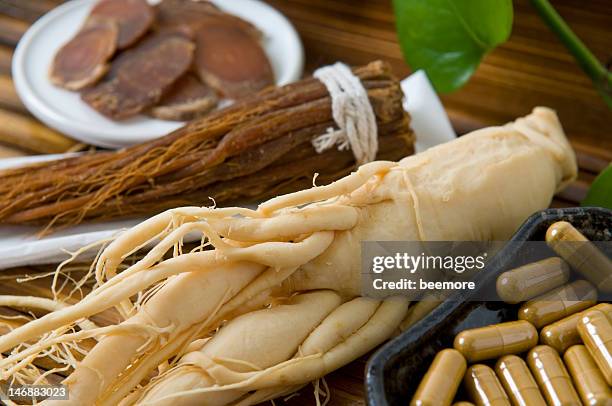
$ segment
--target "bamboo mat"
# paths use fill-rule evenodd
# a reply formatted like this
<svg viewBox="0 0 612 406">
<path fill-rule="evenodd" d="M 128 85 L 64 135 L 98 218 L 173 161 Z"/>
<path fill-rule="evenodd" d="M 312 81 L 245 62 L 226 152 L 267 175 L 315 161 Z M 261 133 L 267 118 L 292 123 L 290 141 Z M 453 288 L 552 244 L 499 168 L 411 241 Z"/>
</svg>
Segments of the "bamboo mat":
<svg viewBox="0 0 612 406">
<path fill-rule="evenodd" d="M 442 98 L 458 134 L 485 126 L 503 123 L 529 112 L 534 105 L 546 105 L 557 110 L 578 157 L 580 171 L 578 180 L 554 199 L 553 207 L 575 206 L 583 199 L 593 179 L 612 159 L 612 114 L 593 89 L 589 80 L 579 69 L 572 58 L 535 14 L 526 0 L 517 0 L 515 4 L 515 20 L 513 32 L 509 41 L 487 56 L 469 84 L 459 91 Z M 266 0 L 289 17 L 298 29 L 306 48 L 307 70 L 339 60 L 352 64 L 363 64 L 375 59 L 384 59 L 391 63 L 398 77 L 406 76 L 410 71 L 403 61 L 394 30 L 394 20 L 389 0 Z M 59 152 L 78 149 L 84 146 L 42 125 L 29 114 L 16 95 L 10 75 L 10 65 L 13 49 L 28 26 L 40 16 L 58 4 L 62 0 L 0 0 L 0 157 Z M 612 1 L 556 0 L 553 4 L 600 60 L 611 60 L 612 26 Z M 329 375 L 326 379 L 332 394 L 330 405 L 363 405 L 363 374 L 367 356 Z M 3 277 L 50 271 L 50 267 L 30 267 L 3 272 L 0 281 L 0 294 L 13 294 L 51 296 L 47 279 L 20 284 Z M 296 405 L 313 404 L 312 387 L 308 387 L 287 402 Z M 117 319 L 115 313 L 107 312 L 98 316 L 97 323 L 107 324 Z M 0 309 L 4 314 L 16 315 L 21 313 L 11 309 Z"/>
</svg>

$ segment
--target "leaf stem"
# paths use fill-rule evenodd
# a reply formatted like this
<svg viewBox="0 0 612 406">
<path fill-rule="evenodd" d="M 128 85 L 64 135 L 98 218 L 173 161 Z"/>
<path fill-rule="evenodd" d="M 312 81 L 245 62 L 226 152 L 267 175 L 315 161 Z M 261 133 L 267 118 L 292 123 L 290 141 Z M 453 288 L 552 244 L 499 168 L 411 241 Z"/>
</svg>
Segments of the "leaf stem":
<svg viewBox="0 0 612 406">
<path fill-rule="evenodd" d="M 561 16 L 557 12 L 548 0 L 531 0 L 531 2 L 538 12 L 543 20 L 558 37 L 568 50 L 574 57 L 584 72 L 590 77 L 598 91 L 608 106 L 612 109 L 612 74 L 592 53 L 578 37 L 574 33 Z"/>
</svg>

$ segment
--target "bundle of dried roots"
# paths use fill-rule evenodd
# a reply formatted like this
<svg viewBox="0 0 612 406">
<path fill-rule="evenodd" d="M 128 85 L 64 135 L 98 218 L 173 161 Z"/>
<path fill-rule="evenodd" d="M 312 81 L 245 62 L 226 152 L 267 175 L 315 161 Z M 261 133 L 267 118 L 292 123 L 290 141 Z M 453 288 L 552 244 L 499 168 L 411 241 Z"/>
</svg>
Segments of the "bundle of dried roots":
<svg viewBox="0 0 612 406">
<path fill-rule="evenodd" d="M 348 174 L 356 166 L 351 150 L 338 151 L 334 148 L 318 154 L 311 144 L 313 138 L 336 126 L 333 120 L 330 95 L 323 84 L 312 77 L 299 82 L 278 88 L 272 88 L 188 124 L 184 127 L 160 139 L 114 152 L 102 152 L 29 166 L 0 173 L 0 222 L 7 224 L 29 224 L 46 226 L 45 230 L 60 226 L 139 215 L 150 215 L 172 207 L 205 204 L 211 197 L 218 203 L 256 201 L 309 186 L 316 172 L 321 183 L 327 183 Z M 402 92 L 398 81 L 392 75 L 388 66 L 380 61 L 354 70 L 367 92 L 376 117 L 379 141 L 378 160 L 396 160 L 413 153 L 413 135 L 409 127 L 409 117 L 402 107 Z"/>
</svg>

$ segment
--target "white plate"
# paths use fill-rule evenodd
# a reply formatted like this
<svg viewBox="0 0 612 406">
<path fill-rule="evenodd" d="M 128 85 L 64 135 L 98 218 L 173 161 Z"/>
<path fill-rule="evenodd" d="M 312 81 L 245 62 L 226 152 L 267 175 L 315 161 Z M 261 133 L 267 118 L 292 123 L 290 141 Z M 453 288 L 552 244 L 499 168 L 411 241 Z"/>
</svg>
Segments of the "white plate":
<svg viewBox="0 0 612 406">
<path fill-rule="evenodd" d="M 139 219 L 108 222 L 96 224 L 82 224 L 39 239 L 36 235 L 40 228 L 20 226 L 0 226 L 0 270 L 18 266 L 58 263 L 70 257 L 65 251 L 73 252 L 88 244 L 118 235 L 122 230 L 137 223 Z M 416 135 L 418 153 L 432 146 L 452 140 L 456 137 L 440 101 L 426 75 L 419 71 L 402 81 L 402 88 L 406 96 L 404 107 L 411 115 L 411 125 Z M 73 154 L 12 158 L 0 160 L 0 169 L 12 168 L 51 159 L 56 159 L 75 155 Z M 79 257 L 83 259 L 96 255 L 95 249 Z M 198 234 L 187 236 L 186 241 L 199 238 Z"/>
<path fill-rule="evenodd" d="M 12 74 L 17 91 L 24 104 L 39 119 L 50 127 L 86 143 L 106 147 L 117 148 L 147 141 L 160 137 L 180 127 L 182 122 L 163 121 L 143 116 L 138 116 L 126 121 L 116 122 L 102 116 L 82 101 L 78 93 L 65 90 L 55 86 L 48 80 L 48 73 L 55 54 L 60 47 L 75 35 L 97 0 L 72 0 L 58 7 L 48 13 L 31 26 L 21 39 L 13 57 Z M 213 0 L 219 7 L 252 23 L 262 31 L 264 39 L 264 48 L 272 64 L 277 84 L 282 85 L 301 78 L 303 68 L 303 48 L 298 35 L 289 21 L 275 9 L 258 0 Z"/>
</svg>

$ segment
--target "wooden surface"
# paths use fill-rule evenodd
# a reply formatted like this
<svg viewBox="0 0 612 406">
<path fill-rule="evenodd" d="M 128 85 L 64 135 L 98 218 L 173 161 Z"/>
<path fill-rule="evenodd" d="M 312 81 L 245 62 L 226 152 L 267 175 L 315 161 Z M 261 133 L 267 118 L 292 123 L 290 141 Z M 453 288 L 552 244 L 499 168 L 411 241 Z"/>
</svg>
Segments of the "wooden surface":
<svg viewBox="0 0 612 406">
<path fill-rule="evenodd" d="M 515 22 L 511 39 L 486 57 L 470 83 L 458 92 L 443 96 L 444 103 L 458 133 L 493 124 L 500 124 L 527 113 L 537 104 L 555 108 L 577 153 L 580 167 L 579 179 L 555 199 L 553 206 L 571 206 L 579 203 L 596 174 L 612 161 L 612 114 L 593 89 L 589 80 L 579 69 L 572 58 L 538 18 L 525 0 L 515 1 Z M 390 1 L 382 0 L 266 0 L 290 17 L 297 28 L 305 44 L 308 71 L 318 66 L 339 60 L 352 64 L 362 64 L 375 59 L 383 59 L 390 62 L 398 76 L 403 77 L 411 71 L 404 62 L 396 39 Z M 27 27 L 42 14 L 62 1 L 56 0 L 0 0 L 0 125 L 0 157 L 81 148 L 78 144 L 48 129 L 43 129 L 28 113 L 15 94 L 10 76 L 12 50 Z M 553 3 L 576 32 L 601 60 L 610 60 L 612 56 L 612 1 L 561 0 Z M 326 377 L 332 394 L 330 405 L 363 405 L 363 389 L 362 380 L 366 356 Z M 21 285 L 5 278 L 7 272 L 0 281 L 0 295 L 9 293 L 50 296 L 47 279 Z M 300 395 L 288 400 L 289 404 L 313 404 L 313 389 L 309 386 L 301 391 Z M 11 270 L 10 275 L 36 274 L 50 269 L 33 267 Z M 27 123 L 7 132 L 3 121 L 13 123 Z M 113 321 L 114 314 L 103 314 L 97 322 L 106 323 Z M 3 309 L 6 314 L 18 314 L 13 310 Z M 49 136 L 54 142 L 44 142 Z"/>
</svg>

